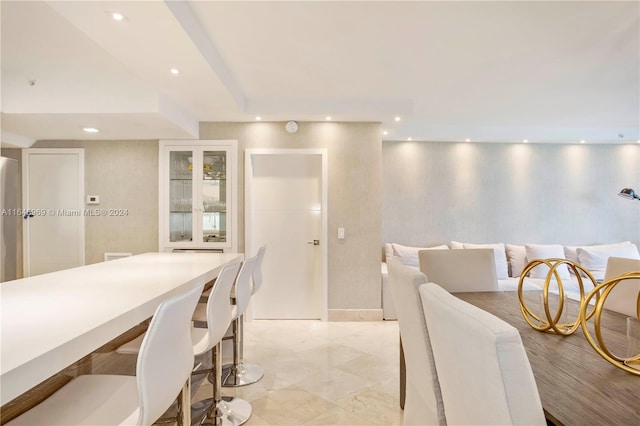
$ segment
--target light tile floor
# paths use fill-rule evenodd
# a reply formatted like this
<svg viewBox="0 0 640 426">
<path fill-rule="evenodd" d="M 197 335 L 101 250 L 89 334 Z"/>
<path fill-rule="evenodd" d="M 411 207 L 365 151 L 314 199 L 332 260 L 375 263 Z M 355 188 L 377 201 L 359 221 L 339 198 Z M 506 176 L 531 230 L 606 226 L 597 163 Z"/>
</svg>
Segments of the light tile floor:
<svg viewBox="0 0 640 426">
<path fill-rule="evenodd" d="M 398 326 L 396 321 L 372 322 L 336 322 L 277 320 L 258 320 L 245 323 L 245 362 L 261 365 L 265 372 L 263 379 L 254 384 L 238 388 L 223 388 L 223 395 L 236 396 L 250 402 L 253 408 L 253 415 L 246 425 L 402 425 L 402 411 L 399 407 L 398 360 Z M 211 397 L 211 385 L 205 380 L 192 401 Z"/>
<path fill-rule="evenodd" d="M 398 323 L 394 321 L 368 322 L 331 322 L 287 320 L 257 320 L 245 323 L 244 331 L 245 335 L 244 350 L 246 362 L 260 365 L 265 371 L 263 379 L 254 384 L 237 388 L 222 388 L 223 396 L 236 396 L 251 402 L 254 414 L 245 425 L 402 425 L 402 411 L 399 407 L 399 366 Z M 136 356 L 109 352 L 93 354 L 93 374 L 135 374 Z M 212 397 L 212 386 L 207 380 L 203 380 L 191 402 Z M 205 363 L 211 358 L 207 353 Z"/>
</svg>

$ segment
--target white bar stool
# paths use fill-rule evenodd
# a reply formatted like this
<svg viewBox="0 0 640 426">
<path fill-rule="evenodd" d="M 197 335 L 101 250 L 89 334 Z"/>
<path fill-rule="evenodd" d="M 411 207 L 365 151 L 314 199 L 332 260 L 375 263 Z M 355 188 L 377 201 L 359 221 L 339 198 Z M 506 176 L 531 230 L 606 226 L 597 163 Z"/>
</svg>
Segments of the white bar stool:
<svg viewBox="0 0 640 426">
<path fill-rule="evenodd" d="M 212 368 L 193 371 L 192 375 L 202 375 L 211 373 L 213 388 L 213 398 L 195 403 L 192 407 L 192 412 L 206 412 L 206 416 L 200 424 L 227 425 L 239 425 L 244 423 L 252 416 L 252 407 L 247 401 L 233 397 L 223 397 L 221 393 L 222 371 L 222 357 L 221 346 L 222 340 L 232 320 L 235 316 L 236 306 L 231 304 L 231 292 L 237 275 L 238 279 L 252 269 L 255 257 L 244 262 L 241 269 L 239 263 L 225 267 L 220 273 L 207 301 L 206 314 L 207 328 L 192 328 L 191 332 L 195 356 L 199 356 L 211 351 L 212 363 Z"/>
<path fill-rule="evenodd" d="M 83 375 L 73 379 L 43 402 L 6 424 L 11 426 L 30 425 L 151 425 L 168 409 L 179 394 L 179 416 L 181 407 L 188 407 L 190 402 L 189 383 L 194 357 L 190 333 L 190 324 L 194 309 L 203 289 L 201 285 L 163 302 L 156 310 L 141 344 L 136 366 L 136 376 L 105 375 Z M 184 416 L 185 420 L 190 422 L 188 409 Z"/>
<path fill-rule="evenodd" d="M 221 392 L 221 379 L 222 369 L 221 342 L 231 322 L 236 315 L 236 306 L 231 304 L 231 293 L 236 278 L 252 273 L 255 257 L 244 262 L 241 269 L 240 263 L 225 266 L 220 272 L 210 293 L 204 310 L 200 310 L 200 314 L 205 316 L 199 321 L 206 321 L 207 328 L 191 328 L 191 336 L 194 354 L 197 358 L 211 351 L 211 368 L 200 369 L 201 364 L 197 365 L 190 375 L 203 377 L 210 373 L 210 380 L 213 385 L 213 397 L 196 403 L 191 406 L 192 424 L 237 425 L 245 423 L 250 417 L 252 413 L 252 407 L 247 401 L 233 397 L 222 397 Z M 117 353 L 135 354 L 139 349 L 140 336 L 116 349 Z"/>
<path fill-rule="evenodd" d="M 227 387 L 238 387 L 248 385 L 259 381 L 264 375 L 264 371 L 259 365 L 244 363 L 239 354 L 244 353 L 242 346 L 243 344 L 243 315 L 248 305 L 249 300 L 247 300 L 245 305 L 243 306 L 236 303 L 240 310 L 240 317 L 236 318 L 233 323 L 233 363 L 223 365 L 222 370 L 222 375 L 223 379 L 222 386 Z M 255 257 L 256 261 L 251 274 L 253 285 L 251 292 L 251 297 L 258 291 L 262 284 L 262 264 L 267 245 L 263 245 L 259 249 Z M 238 283 L 235 285 L 247 285 L 247 283 Z"/>
</svg>

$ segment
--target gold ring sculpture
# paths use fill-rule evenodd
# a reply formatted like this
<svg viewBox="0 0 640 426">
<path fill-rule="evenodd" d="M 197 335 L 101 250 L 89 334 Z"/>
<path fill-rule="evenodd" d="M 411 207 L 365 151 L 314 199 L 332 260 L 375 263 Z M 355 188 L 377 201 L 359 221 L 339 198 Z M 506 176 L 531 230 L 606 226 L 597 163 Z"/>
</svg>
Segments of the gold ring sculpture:
<svg viewBox="0 0 640 426">
<path fill-rule="evenodd" d="M 528 263 L 521 275 L 518 286 L 518 296 L 522 313 L 524 318 L 529 325 L 537 331 L 546 332 L 567 336 L 572 334 L 580 327 L 580 313 L 583 309 L 579 309 L 578 316 L 575 321 L 563 323 L 559 323 L 565 304 L 565 295 L 561 278 L 558 271 L 558 267 L 565 264 L 572 269 L 577 279 L 580 290 L 580 308 L 585 302 L 585 294 L 583 280 L 581 274 L 582 273 L 592 282 L 594 287 L 596 287 L 596 282 L 592 275 L 584 268 L 580 265 L 567 259 L 557 258 L 550 258 L 548 259 L 535 259 Z M 545 319 L 535 314 L 525 303 L 523 292 L 524 281 L 528 273 L 533 269 L 540 265 L 545 265 L 549 268 L 549 272 L 547 273 L 542 291 Z M 549 289 L 552 277 L 556 280 L 559 292 L 559 303 L 554 315 L 552 315 L 549 303 Z M 592 309 L 587 315 L 585 308 L 585 314 L 588 319 L 594 315 L 596 309 Z M 595 298 L 599 298 L 598 293 Z"/>
<path fill-rule="evenodd" d="M 605 281 L 593 289 L 586 297 L 584 305 L 581 305 L 580 316 L 580 320 L 583 332 L 587 340 L 599 355 L 612 364 L 632 374 L 640 376 L 640 369 L 634 368 L 632 365 L 640 366 L 640 353 L 630 357 L 619 357 L 610 352 L 605 343 L 602 336 L 601 325 L 601 317 L 606 299 L 615 286 L 623 281 L 635 279 L 640 279 L 640 272 L 629 272 Z M 594 296 L 596 297 L 595 308 L 594 331 L 597 343 L 592 337 L 588 330 L 587 323 L 588 318 L 585 314 L 588 304 Z M 640 291 L 636 304 L 636 317 L 640 320 Z"/>
</svg>

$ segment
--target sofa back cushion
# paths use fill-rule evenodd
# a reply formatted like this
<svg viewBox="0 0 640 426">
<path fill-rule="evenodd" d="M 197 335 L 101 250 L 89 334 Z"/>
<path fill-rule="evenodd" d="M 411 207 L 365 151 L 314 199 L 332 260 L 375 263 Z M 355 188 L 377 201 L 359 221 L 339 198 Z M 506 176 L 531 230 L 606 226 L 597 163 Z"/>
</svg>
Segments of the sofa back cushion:
<svg viewBox="0 0 640 426">
<path fill-rule="evenodd" d="M 439 250 L 448 249 L 448 245 L 441 245 L 433 247 L 414 247 L 401 245 L 396 243 L 392 243 L 393 255 L 399 257 L 401 263 L 407 266 L 415 268 L 419 268 L 419 263 L 418 252 L 421 250 Z"/>
</svg>

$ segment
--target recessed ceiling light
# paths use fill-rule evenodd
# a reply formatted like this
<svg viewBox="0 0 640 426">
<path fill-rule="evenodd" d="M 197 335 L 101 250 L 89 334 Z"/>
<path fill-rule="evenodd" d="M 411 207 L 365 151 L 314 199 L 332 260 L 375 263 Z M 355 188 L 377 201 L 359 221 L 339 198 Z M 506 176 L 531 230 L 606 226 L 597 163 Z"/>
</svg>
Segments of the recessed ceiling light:
<svg viewBox="0 0 640 426">
<path fill-rule="evenodd" d="M 170 68 L 170 73 L 174 75 L 176 75 L 180 74 L 180 70 L 176 68 Z"/>
<path fill-rule="evenodd" d="M 383 133 L 383 135 L 388 135 L 388 131 L 384 130 Z M 638 141 L 639 142 L 640 144 L 640 141 Z"/>
<path fill-rule="evenodd" d="M 412 138 L 410 137 L 407 138 L 408 141 L 412 141 Z"/>
<path fill-rule="evenodd" d="M 261 116 L 257 116 L 255 117 L 256 121 L 261 121 Z"/>
<path fill-rule="evenodd" d="M 583 144 L 585 143 L 585 140 L 580 140 L 580 143 Z"/>
<path fill-rule="evenodd" d="M 524 143 L 528 143 L 528 139 L 524 139 L 523 142 Z"/>
<path fill-rule="evenodd" d="M 397 116 L 393 119 L 397 122 L 399 122 L 401 118 L 398 116 Z"/>
<path fill-rule="evenodd" d="M 331 116 L 327 116 L 324 118 L 328 121 L 331 121 L 332 120 Z"/>
<path fill-rule="evenodd" d="M 111 15 L 114 20 L 119 21 L 123 21 L 125 17 L 124 16 L 124 15 L 118 12 L 113 12 Z"/>
<path fill-rule="evenodd" d="M 639 140 L 636 142 L 640 144 L 640 140 Z"/>
<path fill-rule="evenodd" d="M 466 137 L 465 142 L 469 142 L 472 140 L 468 138 L 467 139 Z"/>
<path fill-rule="evenodd" d="M 83 127 L 82 130 L 87 133 L 98 133 L 99 131 L 99 129 L 91 127 Z"/>
</svg>

